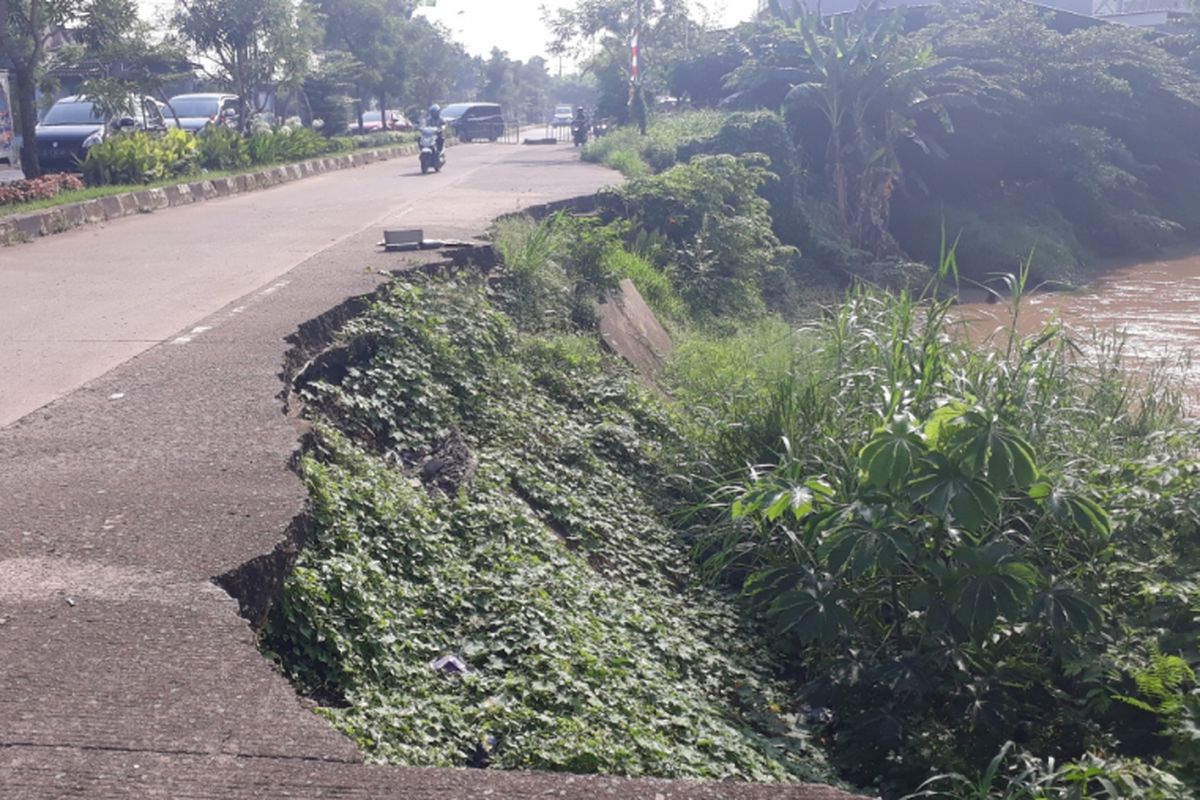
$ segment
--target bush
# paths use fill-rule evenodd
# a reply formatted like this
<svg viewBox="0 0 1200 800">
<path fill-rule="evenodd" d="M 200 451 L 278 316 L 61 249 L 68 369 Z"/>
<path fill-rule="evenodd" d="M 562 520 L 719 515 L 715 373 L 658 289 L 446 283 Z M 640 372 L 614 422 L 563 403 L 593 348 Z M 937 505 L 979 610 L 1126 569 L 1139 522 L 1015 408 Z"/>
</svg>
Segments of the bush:
<svg viewBox="0 0 1200 800">
<path fill-rule="evenodd" d="M 189 175 L 196 170 L 200 162 L 200 148 L 195 136 L 178 129 L 172 129 L 161 135 L 152 135 L 142 131 L 115 135 L 92 147 L 82 165 L 82 171 L 86 182 L 89 186 L 142 184 Z"/>
<path fill-rule="evenodd" d="M 611 131 L 603 137 L 594 140 L 585 147 L 582 157 L 586 160 L 605 164 L 631 177 L 638 177 L 651 171 L 659 172 L 669 168 L 681 160 L 679 153 L 680 148 L 693 142 L 711 139 L 719 130 L 726 115 L 711 111 L 693 111 L 680 114 L 656 116 L 643 137 L 635 126 L 627 126 Z"/>
<path fill-rule="evenodd" d="M 909 200 L 897 200 L 892 207 L 892 231 L 906 252 L 925 263 L 937 264 L 940 257 L 943 229 L 948 243 L 956 245 L 957 262 L 962 275 L 982 281 L 993 275 L 1016 273 L 1027 260 L 1031 260 L 1031 279 L 1036 283 L 1047 281 L 1072 281 L 1083 265 L 1084 249 L 1076 239 L 1072 227 L 1054 207 L 1032 198 L 989 203 L 976 208 L 952 207 L 939 208 Z"/>
<path fill-rule="evenodd" d="M 61 193 L 85 189 L 83 181 L 75 175 L 61 173 L 47 175 L 34 179 L 26 179 L 0 184 L 0 206 L 14 205 L 41 200 L 51 199 Z"/>
<path fill-rule="evenodd" d="M 174 128 L 161 135 L 152 135 L 142 132 L 113 136 L 91 149 L 82 167 L 86 182 L 91 186 L 147 183 L 191 175 L 200 169 L 222 171 L 230 171 L 307 159 L 329 153 L 354 150 L 354 142 L 347 138 L 327 139 L 306 128 L 259 129 L 247 137 L 226 126 L 210 125 L 195 135 Z"/>
<path fill-rule="evenodd" d="M 420 137 L 417 132 L 382 131 L 371 133 L 340 137 L 333 137 L 337 142 L 345 142 L 350 146 L 346 149 L 363 148 L 379 148 L 415 142 Z"/>
<path fill-rule="evenodd" d="M 345 141 L 325 139 L 318 134 L 306 128 L 291 128 L 282 125 L 279 129 L 255 131 L 250 137 L 247 145 L 252 165 L 256 166 L 273 164 L 306 159 L 333 152 L 343 151 L 352 147 Z"/>
<path fill-rule="evenodd" d="M 760 157 L 700 156 L 689 163 L 676 166 L 659 175 L 634 180 L 611 196 L 611 202 L 636 226 L 663 235 L 674 248 L 670 267 L 672 282 L 693 316 L 710 318 L 762 312 L 764 306 L 762 293 L 768 275 L 780 273 L 784 264 L 795 252 L 782 247 L 772 231 L 767 203 L 756 192 L 769 176 Z"/>
<path fill-rule="evenodd" d="M 722 153 L 738 156 L 754 153 L 763 153 L 769 159 L 768 170 L 775 178 L 763 184 L 759 192 L 768 201 L 774 230 L 784 243 L 803 247 L 809 242 L 811 225 L 797 197 L 801 163 L 800 155 L 783 120 L 778 114 L 762 111 L 736 113 L 726 118 L 715 135 L 707 138 L 696 138 L 683 142 L 678 149 L 679 161 L 688 161 L 697 155 Z"/>
<path fill-rule="evenodd" d="M 217 171 L 228 171 L 246 168 L 252 165 L 251 155 L 248 146 L 248 140 L 231 127 L 223 126 L 207 126 L 196 136 L 200 147 L 201 168 Z"/>
<path fill-rule="evenodd" d="M 748 611 L 772 625 L 775 645 L 801 679 L 800 697 L 830 711 L 826 739 L 846 778 L 894 797 L 917 786 L 932 770 L 968 774 L 981 769 L 1009 737 L 1043 759 L 1078 760 L 1087 752 L 1164 760 L 1181 777 L 1200 760 L 1194 664 L 1199 592 L 1193 580 L 1200 532 L 1200 456 L 1195 423 L 1183 418 L 1170 390 L 1124 372 L 1112 346 L 1084 362 L 1079 347 L 1054 326 L 985 354 L 955 335 L 950 302 L 862 290 L 800 337 L 740 338 L 696 355 L 685 340 L 668 378 L 695 445 L 694 483 L 712 487 L 697 500 L 727 510 L 693 531 L 698 553 L 711 571 L 744 591 Z M 1152 797 L 1133 790 L 1115 797 Z"/>
</svg>

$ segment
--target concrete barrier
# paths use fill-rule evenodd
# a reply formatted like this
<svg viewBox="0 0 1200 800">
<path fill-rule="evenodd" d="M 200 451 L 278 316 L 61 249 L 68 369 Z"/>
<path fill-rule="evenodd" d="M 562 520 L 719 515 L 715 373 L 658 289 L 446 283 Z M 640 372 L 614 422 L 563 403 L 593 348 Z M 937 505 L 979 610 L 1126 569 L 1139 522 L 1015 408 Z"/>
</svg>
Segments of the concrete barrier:
<svg viewBox="0 0 1200 800">
<path fill-rule="evenodd" d="M 21 214 L 0 217 L 0 246 L 14 245 L 87 225 L 100 223 L 140 213 L 145 213 L 263 189 L 331 171 L 350 168 L 417 153 L 416 144 L 406 144 L 355 153 L 314 159 L 216 179 L 185 182 L 165 187 L 138 190 Z"/>
</svg>

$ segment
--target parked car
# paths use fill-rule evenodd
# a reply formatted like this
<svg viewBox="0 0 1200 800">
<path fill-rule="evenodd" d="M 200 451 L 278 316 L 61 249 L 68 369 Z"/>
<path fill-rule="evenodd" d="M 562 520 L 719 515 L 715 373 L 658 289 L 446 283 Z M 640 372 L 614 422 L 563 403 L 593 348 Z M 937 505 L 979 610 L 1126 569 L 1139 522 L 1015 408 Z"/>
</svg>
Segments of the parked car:
<svg viewBox="0 0 1200 800">
<path fill-rule="evenodd" d="M 108 116 L 91 100 L 83 96 L 68 96 L 55 103 L 36 127 L 36 143 L 39 161 L 45 171 L 75 171 L 87 155 L 89 149 L 115 133 L 136 130 L 165 131 L 167 126 L 155 100 L 149 96 L 131 97 L 124 112 Z"/>
<path fill-rule="evenodd" d="M 220 124 L 236 125 L 240 104 L 238 95 L 217 93 L 178 94 L 169 100 L 163 113 L 168 125 L 179 128 L 191 133 L 198 133 L 209 125 Z"/>
<path fill-rule="evenodd" d="M 384 111 L 375 110 L 363 112 L 362 125 L 353 124 L 349 129 L 350 134 L 362 134 L 378 132 L 383 130 Z M 409 131 L 413 129 L 413 125 L 404 114 L 396 110 L 387 110 L 388 129 L 398 131 Z"/>
<path fill-rule="evenodd" d="M 477 139 L 486 139 L 495 141 L 504 134 L 505 126 L 501 107 L 498 103 L 471 102 L 451 104 L 442 109 L 440 114 L 444 123 L 450 126 L 455 135 L 462 141 L 467 142 Z"/>
<path fill-rule="evenodd" d="M 551 121 L 553 126 L 566 126 L 571 125 L 574 115 L 574 111 L 571 105 L 557 105 L 554 110 Z"/>
</svg>

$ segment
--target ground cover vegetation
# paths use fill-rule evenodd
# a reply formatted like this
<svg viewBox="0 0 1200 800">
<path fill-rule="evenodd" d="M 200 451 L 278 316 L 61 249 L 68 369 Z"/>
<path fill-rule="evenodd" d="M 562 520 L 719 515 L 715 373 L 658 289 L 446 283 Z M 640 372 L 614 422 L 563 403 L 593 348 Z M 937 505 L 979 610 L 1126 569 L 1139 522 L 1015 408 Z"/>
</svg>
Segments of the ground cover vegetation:
<svg viewBox="0 0 1200 800">
<path fill-rule="evenodd" d="M 889 798 L 1185 798 L 1197 791 L 1197 640 L 1200 437 L 1167 379 L 1125 372 L 1118 337 L 1083 346 L 1054 325 L 1026 339 L 1009 329 L 981 348 L 962 336 L 937 288 L 955 280 L 955 254 L 912 292 L 860 288 L 817 315 L 776 304 L 782 287 L 804 279 L 804 259 L 780 239 L 764 193 L 774 177 L 761 155 L 732 156 L 702 138 L 677 146 L 672 166 L 601 195 L 592 216 L 504 222 L 495 235 L 503 270 L 489 282 L 459 277 L 398 285 L 341 335 L 350 364 L 303 386 L 317 436 L 304 461 L 317 530 L 263 638 L 281 665 L 373 758 L 398 762 L 790 780 L 829 775 Z M 624 277 L 631 279 L 674 333 L 679 348 L 654 387 L 643 386 L 597 347 L 596 303 Z M 770 114 L 739 116 L 726 135 L 782 124 Z M 1025 268 L 1003 290 L 1017 316 L 1031 273 Z"/>
<path fill-rule="evenodd" d="M 13 181 L 0 185 L 0 206 L 22 204 L 50 200 L 62 193 L 77 191 L 84 188 L 84 183 L 75 175 L 50 175 L 38 179 Z"/>
<path fill-rule="evenodd" d="M 309 489 L 314 533 L 263 633 L 264 649 L 372 759 L 395 763 L 768 780 L 839 780 L 889 798 L 1188 798 L 1200 791 L 1199 642 L 1200 437 L 1166 378 L 1125 372 L 1119 336 L 1076 343 L 1056 324 L 1023 338 L 1015 324 L 981 347 L 961 334 L 946 293 L 959 280 L 1011 272 L 994 286 L 1018 317 L 1027 287 L 1047 277 L 1070 277 L 1092 256 L 1157 248 L 1195 229 L 1186 183 L 1200 159 L 1180 123 L 1196 113 L 1194 52 L 1183 43 L 1110 27 L 1060 31 L 1054 20 L 1017 3 L 984 0 L 911 17 L 863 12 L 831 23 L 802 15 L 743 28 L 676 58 L 693 102 L 727 106 L 649 122 L 645 137 L 623 129 L 590 145 L 584 156 L 621 169 L 633 180 L 600 196 L 594 215 L 504 222 L 494 234 L 502 269 L 488 278 L 462 274 L 397 281 L 339 335 L 340 357 L 299 387 L 315 432 L 299 468 Z M 679 348 L 654 386 L 636 380 L 596 342 L 597 303 L 628 277 L 674 333 Z M 602 92 L 629 91 L 614 55 L 627 10 L 593 2 L 560 17 L 561 31 L 589 31 L 605 40 Z M 809 313 L 857 277 L 856 289 Z"/>
<path fill-rule="evenodd" d="M 670 421 L 647 391 L 613 364 L 576 322 L 578 300 L 561 265 L 562 241 L 520 222 L 502 238 L 511 269 L 498 285 L 477 277 L 397 283 L 368 314 L 342 332 L 355 357 L 342 380 L 312 382 L 305 389 L 316 438 L 301 467 L 312 496 L 316 542 L 300 559 L 264 639 L 293 679 L 324 703 L 323 713 L 359 742 L 370 759 L 401 763 L 766 780 L 829 780 L 829 773 L 773 675 L 763 644 L 739 615 L 729 593 L 700 582 L 654 493 L 668 472 L 664 445 L 674 438 Z"/>
</svg>

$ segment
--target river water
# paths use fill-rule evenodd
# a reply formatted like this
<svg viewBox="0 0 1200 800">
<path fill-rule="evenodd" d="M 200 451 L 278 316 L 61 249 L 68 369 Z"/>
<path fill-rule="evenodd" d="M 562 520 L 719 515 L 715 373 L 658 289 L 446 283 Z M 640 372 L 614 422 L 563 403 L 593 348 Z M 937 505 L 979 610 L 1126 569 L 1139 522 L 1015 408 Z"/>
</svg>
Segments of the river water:
<svg viewBox="0 0 1200 800">
<path fill-rule="evenodd" d="M 1034 333 L 1055 314 L 1065 324 L 1074 341 L 1086 348 L 1096 332 L 1123 331 L 1126 354 L 1133 369 L 1164 369 L 1184 383 L 1193 410 L 1200 408 L 1200 285 L 1200 254 L 1191 252 L 1104 271 L 1084 287 L 1069 291 L 1036 291 L 1024 298 L 1018 328 L 1025 334 Z M 974 335 L 984 337 L 1011 319 L 1005 302 L 987 304 L 981 295 L 964 295 L 960 308 Z"/>
</svg>

